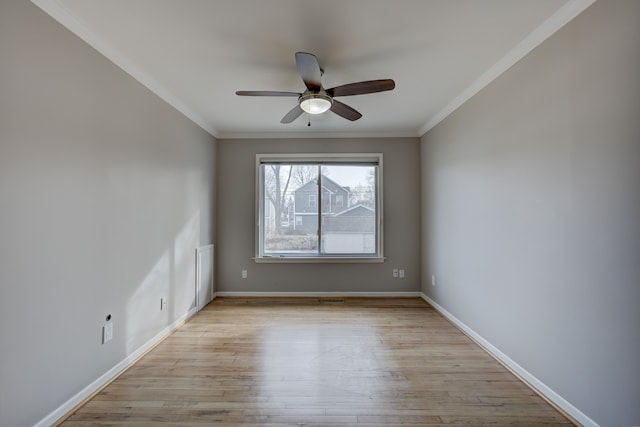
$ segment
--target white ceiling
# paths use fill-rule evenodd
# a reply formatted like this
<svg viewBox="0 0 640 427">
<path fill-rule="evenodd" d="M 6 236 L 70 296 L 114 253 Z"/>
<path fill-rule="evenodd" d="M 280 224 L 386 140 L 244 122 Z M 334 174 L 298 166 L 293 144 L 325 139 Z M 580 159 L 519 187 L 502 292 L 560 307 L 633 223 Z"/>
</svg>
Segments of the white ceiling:
<svg viewBox="0 0 640 427">
<path fill-rule="evenodd" d="M 39 6 L 160 96 L 215 136 L 222 138 L 255 137 L 345 136 L 420 136 L 595 0 L 205 0 L 32 0 Z M 280 124 L 280 119 L 297 103 L 295 98 L 236 97 L 235 90 L 267 90 L 303 92 L 304 86 L 297 72 L 294 55 L 297 50 L 316 54 L 324 71 L 323 82 L 325 88 L 358 81 L 385 78 L 395 79 L 396 89 L 389 92 L 339 98 L 364 114 L 360 121 L 350 122 L 329 112 L 313 117 L 309 128 L 305 114 L 290 125 Z"/>
</svg>

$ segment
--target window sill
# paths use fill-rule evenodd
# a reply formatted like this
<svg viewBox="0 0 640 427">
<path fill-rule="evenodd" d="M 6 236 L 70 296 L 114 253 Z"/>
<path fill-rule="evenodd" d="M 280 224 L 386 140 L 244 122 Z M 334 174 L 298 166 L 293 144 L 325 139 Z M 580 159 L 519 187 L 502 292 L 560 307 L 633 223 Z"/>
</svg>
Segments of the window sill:
<svg viewBox="0 0 640 427">
<path fill-rule="evenodd" d="M 280 256 L 269 256 L 265 257 L 255 257 L 253 258 L 256 263 L 330 263 L 383 263 L 386 258 L 384 257 L 302 257 Z"/>
</svg>

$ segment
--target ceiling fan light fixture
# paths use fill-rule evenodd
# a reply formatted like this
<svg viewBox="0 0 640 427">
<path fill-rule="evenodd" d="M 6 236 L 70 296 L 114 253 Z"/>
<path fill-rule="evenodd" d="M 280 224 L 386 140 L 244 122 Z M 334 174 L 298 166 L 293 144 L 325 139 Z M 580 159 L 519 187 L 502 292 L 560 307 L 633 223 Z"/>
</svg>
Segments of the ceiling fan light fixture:
<svg viewBox="0 0 640 427">
<path fill-rule="evenodd" d="M 332 104 L 332 99 L 327 95 L 320 93 L 314 93 L 301 96 L 299 100 L 299 103 L 302 110 L 310 114 L 320 114 L 325 112 L 331 108 Z"/>
</svg>

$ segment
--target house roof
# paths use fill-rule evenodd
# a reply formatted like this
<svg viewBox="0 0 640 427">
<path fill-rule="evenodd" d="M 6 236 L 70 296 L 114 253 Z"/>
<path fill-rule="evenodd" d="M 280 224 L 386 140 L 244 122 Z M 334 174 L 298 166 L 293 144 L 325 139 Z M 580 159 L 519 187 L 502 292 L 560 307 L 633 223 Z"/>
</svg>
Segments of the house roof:
<svg viewBox="0 0 640 427">
<path fill-rule="evenodd" d="M 345 210 L 335 214 L 334 217 L 351 216 L 356 216 L 360 217 L 365 216 L 375 216 L 375 211 L 368 207 L 361 204 L 357 204 Z"/>
<path fill-rule="evenodd" d="M 348 187 L 343 187 L 322 173 L 322 187 L 333 193 L 349 193 Z M 317 186 L 317 179 L 315 178 L 298 188 L 295 192 L 302 191 L 300 190 L 307 192 L 311 191 L 315 191 L 313 187 Z"/>
</svg>

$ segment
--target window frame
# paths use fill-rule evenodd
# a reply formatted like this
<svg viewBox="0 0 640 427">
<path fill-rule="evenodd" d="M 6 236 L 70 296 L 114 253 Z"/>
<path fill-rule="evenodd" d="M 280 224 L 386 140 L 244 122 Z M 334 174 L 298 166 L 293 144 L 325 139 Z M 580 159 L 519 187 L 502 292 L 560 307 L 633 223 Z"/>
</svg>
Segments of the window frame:
<svg viewBox="0 0 640 427">
<path fill-rule="evenodd" d="M 385 262 L 384 249 L 383 180 L 383 153 L 296 153 L 276 154 L 270 153 L 268 154 L 256 154 L 255 229 L 255 252 L 254 261 L 258 263 L 358 263 Z M 284 252 L 280 254 L 267 254 L 263 253 L 264 235 L 262 229 L 265 210 L 264 184 L 264 173 L 262 165 L 275 163 L 290 164 L 337 165 L 376 166 L 376 199 L 375 206 L 376 216 L 375 220 L 376 230 L 375 254 L 324 254 L 320 253 L 308 254 L 288 254 Z M 317 205 L 319 219 L 322 218 L 321 205 L 318 200 Z"/>
</svg>

